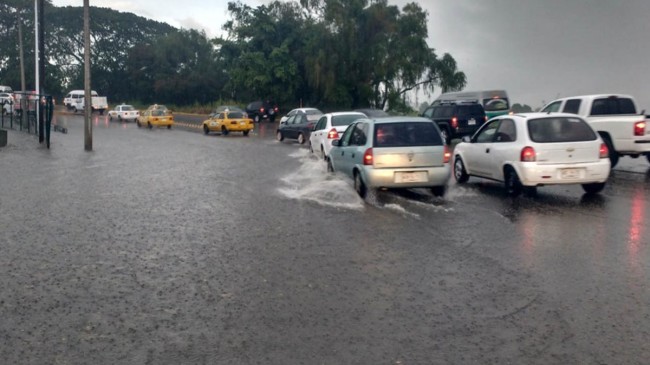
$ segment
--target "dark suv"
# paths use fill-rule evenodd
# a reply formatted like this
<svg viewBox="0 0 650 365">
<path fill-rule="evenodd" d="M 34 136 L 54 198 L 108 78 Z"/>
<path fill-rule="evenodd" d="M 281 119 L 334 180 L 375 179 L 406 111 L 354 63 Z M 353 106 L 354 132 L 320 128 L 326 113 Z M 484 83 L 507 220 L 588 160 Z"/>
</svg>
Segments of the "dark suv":
<svg viewBox="0 0 650 365">
<path fill-rule="evenodd" d="M 274 122 L 277 114 L 279 113 L 278 105 L 269 101 L 264 102 L 262 101 L 256 101 L 250 103 L 246 106 L 245 110 L 249 118 L 253 119 L 257 123 L 264 119 L 268 118 L 269 122 Z"/>
<path fill-rule="evenodd" d="M 487 117 L 483 107 L 477 102 L 463 102 L 451 103 L 444 102 L 440 103 L 435 103 L 427 108 L 421 115 L 432 120 L 438 125 L 447 144 L 450 144 L 452 139 L 456 138 L 460 138 L 466 135 L 472 135 L 487 121 Z"/>
</svg>

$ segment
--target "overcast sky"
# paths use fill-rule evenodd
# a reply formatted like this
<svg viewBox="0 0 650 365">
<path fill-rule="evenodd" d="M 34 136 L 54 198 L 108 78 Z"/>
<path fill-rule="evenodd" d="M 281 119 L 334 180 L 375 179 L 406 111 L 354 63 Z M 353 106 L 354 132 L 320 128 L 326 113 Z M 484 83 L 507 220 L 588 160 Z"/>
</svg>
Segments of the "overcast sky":
<svg viewBox="0 0 650 365">
<path fill-rule="evenodd" d="M 466 73 L 468 81 L 467 90 L 506 89 L 513 103 L 525 103 L 535 108 L 558 97 L 596 93 L 626 93 L 634 96 L 640 109 L 650 112 L 650 0 L 419 0 L 419 4 L 429 12 L 429 44 L 438 54 L 449 53 L 456 59 L 460 70 Z M 176 27 L 204 29 L 209 37 L 221 34 L 221 26 L 228 17 L 226 0 L 90 0 L 90 6 L 106 7 L 169 23 Z M 55 6 L 83 6 L 83 0 L 52 0 Z M 269 1 L 255 0 L 241 0 L 254 8 Z M 401 6 L 413 0 L 388 0 L 389 4 Z M 433 97 L 420 97 L 419 103 L 432 101 Z"/>
</svg>

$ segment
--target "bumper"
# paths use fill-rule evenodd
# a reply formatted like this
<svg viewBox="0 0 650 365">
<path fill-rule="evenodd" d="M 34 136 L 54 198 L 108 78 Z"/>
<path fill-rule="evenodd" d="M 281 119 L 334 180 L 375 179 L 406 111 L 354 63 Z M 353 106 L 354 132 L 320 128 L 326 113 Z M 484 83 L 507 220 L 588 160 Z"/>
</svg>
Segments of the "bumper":
<svg viewBox="0 0 650 365">
<path fill-rule="evenodd" d="M 150 121 L 151 125 L 154 126 L 173 126 L 174 122 L 173 120 L 169 120 L 165 121 L 157 120 L 159 121 Z"/>
<path fill-rule="evenodd" d="M 650 136 L 647 135 L 644 137 L 639 136 L 639 139 L 635 139 L 615 140 L 615 148 L 618 153 L 624 155 L 633 155 L 646 153 L 650 152 Z"/>
<path fill-rule="evenodd" d="M 596 183 L 601 183 L 606 181 L 609 175 L 611 167 L 609 159 L 601 159 L 597 162 L 591 163 L 544 165 L 538 165 L 534 163 L 524 163 L 518 172 L 521 182 L 525 186 L 549 185 L 558 184 L 573 184 Z"/>
<path fill-rule="evenodd" d="M 377 188 L 385 187 L 386 188 L 407 188 L 424 187 L 443 186 L 447 184 L 451 173 L 451 169 L 450 164 L 444 164 L 443 166 L 431 167 L 405 168 L 399 168 L 377 169 L 370 166 L 364 166 L 361 168 L 363 180 L 368 187 Z M 425 181 L 404 182 L 398 182 L 397 176 L 403 172 L 426 172 L 426 177 Z"/>
</svg>

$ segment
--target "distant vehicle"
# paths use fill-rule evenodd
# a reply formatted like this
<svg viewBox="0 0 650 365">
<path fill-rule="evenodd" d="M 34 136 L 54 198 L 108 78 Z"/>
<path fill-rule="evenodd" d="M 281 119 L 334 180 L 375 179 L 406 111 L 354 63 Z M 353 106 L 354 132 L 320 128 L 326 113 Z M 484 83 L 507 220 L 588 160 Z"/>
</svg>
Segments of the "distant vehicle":
<svg viewBox="0 0 650 365">
<path fill-rule="evenodd" d="M 85 90 L 72 90 L 65 96 L 64 100 L 64 104 L 67 110 L 73 111 L 75 113 L 79 111 L 83 111 L 85 102 Z M 107 98 L 103 96 L 99 96 L 95 90 L 91 90 L 91 104 L 92 112 L 98 111 L 100 115 L 103 115 L 104 111 L 108 109 L 108 105 Z"/>
<path fill-rule="evenodd" d="M 311 152 L 318 154 L 327 161 L 332 146 L 331 142 L 341 136 L 351 123 L 366 116 L 359 112 L 335 112 L 333 113 L 328 113 L 320 117 L 318 121 L 311 132 L 309 140 L 309 147 Z"/>
<path fill-rule="evenodd" d="M 10 93 L 4 92 L 0 92 L 0 105 L 2 114 L 9 114 L 13 113 L 14 109 L 14 98 L 12 94 Z"/>
<path fill-rule="evenodd" d="M 247 117 L 244 111 L 230 110 L 225 110 L 208 119 L 203 122 L 203 126 L 204 134 L 208 134 L 215 131 L 220 131 L 223 136 L 227 135 L 232 131 L 242 132 L 244 136 L 248 136 L 249 132 L 254 129 L 253 120 Z"/>
<path fill-rule="evenodd" d="M 607 145 L 612 168 L 617 165 L 620 156 L 630 156 L 635 158 L 643 154 L 650 163 L 650 128 L 644 112 L 638 113 L 633 96 L 618 94 L 598 94 L 568 97 L 555 100 L 545 106 L 541 111 L 547 113 L 560 112 L 576 114 L 584 118 L 601 137 Z"/>
<path fill-rule="evenodd" d="M 291 111 L 281 118 L 280 123 L 286 122 L 286 120 L 290 117 L 297 114 L 317 115 L 321 115 L 324 113 L 318 109 L 314 108 L 297 108 L 292 110 Z"/>
<path fill-rule="evenodd" d="M 0 85 L 0 93 L 9 93 L 9 94 L 13 93 L 12 87 L 4 85 Z"/>
<path fill-rule="evenodd" d="M 136 123 L 138 127 L 147 127 L 151 129 L 155 126 L 162 126 L 171 129 L 174 123 L 174 118 L 170 110 L 164 105 L 154 104 L 147 108 L 144 112 L 140 113 L 140 116 L 136 119 Z"/>
<path fill-rule="evenodd" d="M 458 183 L 464 183 L 472 176 L 504 182 L 507 193 L 513 196 L 519 195 L 523 191 L 529 194 L 535 194 L 537 186 L 556 184 L 581 184 L 585 192 L 591 194 L 601 192 L 610 173 L 610 164 L 607 145 L 582 117 L 565 113 L 531 113 L 527 114 L 506 115 L 493 118 L 487 123 L 472 137 L 467 136 L 454 148 L 454 176 Z"/>
<path fill-rule="evenodd" d="M 275 122 L 275 119 L 279 111 L 277 104 L 267 101 L 256 101 L 248 104 L 245 109 L 247 115 L 257 123 L 258 123 L 264 119 L 268 119 L 270 123 L 271 122 Z"/>
<path fill-rule="evenodd" d="M 110 119 L 116 118 L 121 121 L 124 120 L 130 120 L 135 121 L 139 117 L 140 113 L 139 111 L 135 109 L 132 105 L 123 104 L 117 105 L 114 109 L 108 112 L 109 118 Z"/>
<path fill-rule="evenodd" d="M 506 90 L 485 90 L 483 91 L 472 91 L 450 92 L 441 94 L 432 104 L 433 105 L 446 102 L 448 103 L 457 102 L 475 102 L 480 104 L 483 108 L 488 118 L 489 119 L 496 116 L 508 114 L 510 111 L 510 103 Z"/>
<path fill-rule="evenodd" d="M 362 113 L 368 117 L 371 118 L 377 118 L 390 117 L 390 115 L 386 112 L 380 109 L 367 108 L 364 108 L 360 109 L 355 109 L 354 111 Z"/>
<path fill-rule="evenodd" d="M 296 139 L 300 144 L 304 144 L 309 138 L 312 129 L 320 117 L 320 115 L 296 114 L 289 118 L 286 122 L 280 124 L 276 132 L 276 139 L 281 142 L 286 138 L 292 139 Z"/>
<path fill-rule="evenodd" d="M 421 116 L 432 120 L 437 124 L 442 134 L 446 144 L 450 144 L 453 139 L 474 134 L 488 119 L 482 106 L 478 103 L 474 101 L 445 101 L 435 103 L 427 108 Z"/>
<path fill-rule="evenodd" d="M 443 141 L 438 127 L 429 119 L 417 117 L 389 117 L 391 118 L 359 119 L 348 127 L 341 138 L 333 141 L 327 170 L 340 172 L 353 179 L 355 189 L 362 198 L 370 191 L 380 188 L 412 188 L 419 187 L 430 188 L 434 196 L 444 195 L 450 174 L 450 151 Z"/>
</svg>

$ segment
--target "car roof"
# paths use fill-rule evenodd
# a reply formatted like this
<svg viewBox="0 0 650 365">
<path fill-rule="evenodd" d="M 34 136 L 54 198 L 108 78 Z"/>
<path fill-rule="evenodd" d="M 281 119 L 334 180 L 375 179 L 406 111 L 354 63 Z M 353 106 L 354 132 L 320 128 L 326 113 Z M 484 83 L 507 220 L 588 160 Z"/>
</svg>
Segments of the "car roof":
<svg viewBox="0 0 650 365">
<path fill-rule="evenodd" d="M 364 113 L 356 111 L 338 111 L 340 112 L 335 112 L 327 113 L 326 115 L 334 116 L 349 115 L 360 115 L 366 117 L 366 116 Z"/>
<path fill-rule="evenodd" d="M 433 123 L 432 119 L 422 117 L 412 116 L 391 116 L 387 117 L 366 118 L 363 120 L 368 121 L 374 124 L 394 123 L 405 122 L 422 122 Z"/>
<path fill-rule="evenodd" d="M 493 119 L 504 119 L 510 117 L 516 117 L 524 119 L 548 118 L 553 117 L 566 117 L 583 119 L 578 115 L 570 113 L 554 112 L 549 113 L 547 112 L 541 113 L 543 112 L 530 112 L 528 113 L 519 113 L 511 115 L 503 115 L 492 118 Z"/>
</svg>

